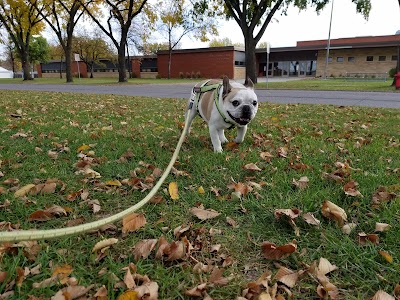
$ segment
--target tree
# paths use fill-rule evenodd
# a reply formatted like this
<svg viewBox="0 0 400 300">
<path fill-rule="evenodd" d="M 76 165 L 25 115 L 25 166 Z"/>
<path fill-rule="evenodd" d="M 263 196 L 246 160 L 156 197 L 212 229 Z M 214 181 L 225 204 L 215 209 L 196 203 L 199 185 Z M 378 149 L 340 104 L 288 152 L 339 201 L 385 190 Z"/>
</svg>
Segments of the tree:
<svg viewBox="0 0 400 300">
<path fill-rule="evenodd" d="M 55 45 L 50 45 L 50 54 L 49 54 L 51 59 L 56 59 L 60 61 L 60 65 L 59 72 L 60 79 L 62 79 L 62 75 L 63 67 L 62 69 L 63 63 L 63 59 L 65 55 L 64 51 L 61 45 L 57 44 Z"/>
<path fill-rule="evenodd" d="M 126 72 L 125 57 L 128 33 L 134 18 L 144 10 L 147 0 L 136 1 L 132 0 L 104 0 L 104 3 L 109 14 L 106 21 L 107 25 L 103 25 L 100 18 L 97 15 L 90 11 L 89 7 L 85 4 L 84 6 L 85 10 L 93 21 L 111 40 L 114 45 L 117 49 L 118 55 L 118 62 L 119 82 L 126 82 L 127 80 Z M 115 23 L 118 27 L 116 29 Z"/>
<path fill-rule="evenodd" d="M 246 66 L 246 78 L 250 78 L 253 82 L 257 82 L 256 71 L 256 59 L 255 52 L 256 46 L 262 37 L 266 29 L 276 12 L 281 10 L 282 14 L 286 14 L 287 10 L 290 5 L 294 5 L 300 9 L 305 9 L 310 6 L 315 8 L 317 12 L 324 8 L 327 3 L 329 3 L 329 0 L 262 0 L 256 1 L 240 0 L 224 0 L 227 16 L 229 18 L 233 18 L 241 29 L 245 42 Z M 357 5 L 356 6 L 357 11 L 363 13 L 365 17 L 367 17 L 371 8 L 370 0 L 350 0 Z"/>
<path fill-rule="evenodd" d="M 29 46 L 30 59 L 31 63 L 46 62 L 50 59 L 50 47 L 47 41 L 44 37 L 38 36 L 33 36 L 33 37 Z"/>
<path fill-rule="evenodd" d="M 160 5 L 160 11 L 159 9 L 161 23 L 160 30 L 165 33 L 168 39 L 169 60 L 168 63 L 168 79 L 170 78 L 172 57 L 172 51 L 179 43 L 183 37 L 190 34 L 203 41 L 207 41 L 210 34 L 217 34 L 216 16 L 219 10 L 204 9 L 201 2 L 191 2 L 191 6 L 186 4 L 185 0 L 169 0 L 167 1 L 163 1 Z"/>
<path fill-rule="evenodd" d="M 102 58 L 107 58 L 112 59 L 113 55 L 112 51 L 107 43 L 100 37 L 91 37 L 87 32 L 82 35 L 74 38 L 73 47 L 74 52 L 78 53 L 81 59 L 86 65 L 90 71 L 90 78 L 93 78 L 93 68 L 95 64 L 100 65 L 102 64 L 100 60 Z M 100 36 L 99 34 L 95 34 L 96 36 Z"/>
<path fill-rule="evenodd" d="M 244 44 L 242 43 L 233 43 L 232 40 L 226 37 L 227 38 L 219 39 L 212 39 L 209 43 L 209 47 L 216 47 L 231 46 L 244 47 Z"/>
<path fill-rule="evenodd" d="M 63 49 L 65 54 L 66 72 L 66 82 L 73 82 L 72 69 L 72 43 L 74 30 L 78 22 L 82 17 L 84 13 L 83 4 L 88 10 L 92 9 L 96 11 L 96 6 L 93 4 L 95 0 L 68 0 L 64 1 L 60 0 L 33 0 L 37 9 L 40 5 L 44 6 L 44 10 L 38 10 L 47 24 L 55 33 L 61 46 Z"/>
<path fill-rule="evenodd" d="M 32 35 L 39 34 L 44 28 L 40 14 L 38 12 L 29 1 L 7 0 L 0 0 L 0 22 L 5 29 L 6 29 L 10 39 L 14 45 L 16 51 L 21 59 L 23 74 L 23 80 L 32 80 L 30 60 L 29 46 L 32 36 Z"/>
</svg>

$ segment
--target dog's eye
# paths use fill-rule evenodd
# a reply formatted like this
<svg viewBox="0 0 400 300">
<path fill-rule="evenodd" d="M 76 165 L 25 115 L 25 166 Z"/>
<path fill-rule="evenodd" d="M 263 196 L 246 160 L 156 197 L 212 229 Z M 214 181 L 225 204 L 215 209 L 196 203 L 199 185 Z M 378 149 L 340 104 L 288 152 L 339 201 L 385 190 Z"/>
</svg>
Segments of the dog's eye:
<svg viewBox="0 0 400 300">
<path fill-rule="evenodd" d="M 257 106 L 258 101 L 257 103 L 257 101 L 253 101 L 253 105 L 256 106 Z"/>
<path fill-rule="evenodd" d="M 234 100 L 233 102 L 232 100 L 232 104 L 235 108 L 236 107 L 240 104 L 238 100 Z"/>
</svg>

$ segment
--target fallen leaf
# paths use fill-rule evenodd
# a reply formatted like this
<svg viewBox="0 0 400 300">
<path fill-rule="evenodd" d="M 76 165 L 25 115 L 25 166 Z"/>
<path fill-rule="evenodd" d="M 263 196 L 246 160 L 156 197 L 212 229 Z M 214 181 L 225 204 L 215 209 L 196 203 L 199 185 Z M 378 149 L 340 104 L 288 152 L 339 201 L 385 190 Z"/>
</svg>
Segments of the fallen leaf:
<svg viewBox="0 0 400 300">
<path fill-rule="evenodd" d="M 134 291 L 137 292 L 137 299 L 153 300 L 157 300 L 158 298 L 158 285 L 156 282 L 150 281 L 142 284 L 142 285 L 135 288 Z"/>
<path fill-rule="evenodd" d="M 142 227 L 146 224 L 146 219 L 144 215 L 145 214 L 141 214 L 133 213 L 129 215 L 125 217 L 124 217 L 122 222 L 123 224 L 122 232 L 125 233 L 136 231 L 138 229 Z"/>
<path fill-rule="evenodd" d="M 299 276 L 304 272 L 296 272 L 285 267 L 281 266 L 276 274 L 274 278 L 278 281 L 284 284 L 290 288 L 293 288 L 296 284 L 299 278 Z"/>
<path fill-rule="evenodd" d="M 104 183 L 108 186 L 115 186 L 119 187 L 123 185 L 122 184 L 119 180 L 109 180 Z"/>
<path fill-rule="evenodd" d="M 217 267 L 215 267 L 212 272 L 209 279 L 209 283 L 210 283 L 217 286 L 222 286 L 226 285 L 229 281 L 231 279 L 222 276 L 224 271 L 224 269 L 220 269 Z"/>
<path fill-rule="evenodd" d="M 320 226 L 320 220 L 319 220 L 316 218 L 315 217 L 312 213 L 305 213 L 303 216 L 304 221 L 311 225 Z"/>
<path fill-rule="evenodd" d="M 179 198 L 178 190 L 178 186 L 176 182 L 172 182 L 169 184 L 169 188 L 168 188 L 170 196 L 172 200 L 178 200 Z"/>
<path fill-rule="evenodd" d="M 305 189 L 308 185 L 309 181 L 308 177 L 304 176 L 302 177 L 298 180 L 292 179 L 292 183 L 293 185 L 301 190 Z"/>
<path fill-rule="evenodd" d="M 251 171 L 255 171 L 259 172 L 263 170 L 261 169 L 257 166 L 257 165 L 253 163 L 250 163 L 245 165 L 244 164 L 243 169 Z"/>
<path fill-rule="evenodd" d="M 220 213 L 214 210 L 210 209 L 206 209 L 195 207 L 191 208 L 189 210 L 190 214 L 191 213 L 201 220 L 205 220 L 214 218 L 220 215 Z"/>
<path fill-rule="evenodd" d="M 358 241 L 360 245 L 365 245 L 368 243 L 366 242 L 371 242 L 373 244 L 378 245 L 379 243 L 379 236 L 376 234 L 367 234 L 363 232 L 359 233 L 358 234 Z"/>
<path fill-rule="evenodd" d="M 184 294 L 190 297 L 202 297 L 204 291 L 205 293 L 207 285 L 208 284 L 204 283 L 197 286 L 185 291 Z"/>
<path fill-rule="evenodd" d="M 296 251 L 297 247 L 297 243 L 294 239 L 293 242 L 281 246 L 277 246 L 276 244 L 268 242 L 263 242 L 261 246 L 262 252 L 262 253 L 266 259 L 275 260 L 277 260 L 285 258 Z"/>
<path fill-rule="evenodd" d="M 383 223 L 378 223 L 378 221 L 375 225 L 375 232 L 382 232 L 387 231 L 389 230 L 391 226 L 389 224 Z"/>
<path fill-rule="evenodd" d="M 201 186 L 198 188 L 198 193 L 200 194 L 204 194 L 205 192 L 204 188 Z"/>
<path fill-rule="evenodd" d="M 362 195 L 357 189 L 358 183 L 354 181 L 349 181 L 348 183 L 344 185 L 343 189 L 346 195 L 352 196 L 355 197 L 362 197 Z"/>
<path fill-rule="evenodd" d="M 92 250 L 92 252 L 96 252 L 104 248 L 109 247 L 112 245 L 117 243 L 118 241 L 118 239 L 114 238 L 110 238 L 97 242 L 99 243 L 96 243 Z"/>
<path fill-rule="evenodd" d="M 79 148 L 78 146 L 77 153 L 85 151 L 90 149 L 91 147 L 88 145 L 85 144 L 81 145 Z"/>
<path fill-rule="evenodd" d="M 141 258 L 145 259 L 146 258 L 150 255 L 151 251 L 154 249 L 157 244 L 158 240 L 156 239 L 144 239 L 146 240 L 139 241 L 139 242 L 135 244 L 133 252 L 135 261 L 137 261 Z"/>
<path fill-rule="evenodd" d="M 129 267 L 128 267 L 123 280 L 125 284 L 128 289 L 132 289 L 136 287 L 136 285 L 133 277 Z"/>
<path fill-rule="evenodd" d="M 73 271 L 73 270 L 72 266 L 66 264 L 55 268 L 53 272 L 52 273 L 52 277 L 57 279 L 60 280 L 67 278 Z"/>
<path fill-rule="evenodd" d="M 355 223 L 346 223 L 342 228 L 342 232 L 347 235 L 349 235 L 353 229 L 357 227 L 357 224 Z"/>
<path fill-rule="evenodd" d="M 124 292 L 117 297 L 117 300 L 140 300 L 140 298 L 138 298 L 138 292 L 129 290 Z"/>
<path fill-rule="evenodd" d="M 332 265 L 327 259 L 321 257 L 319 262 L 318 269 L 321 274 L 325 275 L 337 269 L 338 269 L 336 265 Z"/>
<path fill-rule="evenodd" d="M 108 293 L 107 289 L 104 284 L 103 286 L 99 288 L 96 292 L 93 297 L 94 297 L 98 300 L 107 300 L 108 298 Z"/>
<path fill-rule="evenodd" d="M 323 203 L 322 208 L 322 216 L 335 220 L 341 227 L 346 220 L 347 222 L 347 215 L 345 211 L 340 207 L 333 203 L 327 200 Z"/>
<path fill-rule="evenodd" d="M 370 300 L 396 300 L 395 298 L 384 291 L 380 290 L 372 297 L 372 299 Z"/>
<path fill-rule="evenodd" d="M 14 193 L 14 197 L 16 198 L 18 197 L 22 197 L 26 195 L 31 189 L 35 187 L 35 184 L 29 184 L 19 189 Z"/>
<path fill-rule="evenodd" d="M 43 210 L 39 210 L 37 211 L 36 211 L 31 214 L 30 215 L 28 219 L 30 221 L 35 221 L 42 222 L 50 220 L 53 218 L 53 215 L 50 213 Z"/>
<path fill-rule="evenodd" d="M 71 300 L 76 299 L 83 296 L 95 286 L 91 285 L 87 287 L 81 286 L 69 286 L 58 291 L 51 299 L 54 300 Z"/>
<path fill-rule="evenodd" d="M 381 250 L 377 252 L 388 262 L 391 263 L 393 263 L 393 258 L 388 252 Z"/>
</svg>

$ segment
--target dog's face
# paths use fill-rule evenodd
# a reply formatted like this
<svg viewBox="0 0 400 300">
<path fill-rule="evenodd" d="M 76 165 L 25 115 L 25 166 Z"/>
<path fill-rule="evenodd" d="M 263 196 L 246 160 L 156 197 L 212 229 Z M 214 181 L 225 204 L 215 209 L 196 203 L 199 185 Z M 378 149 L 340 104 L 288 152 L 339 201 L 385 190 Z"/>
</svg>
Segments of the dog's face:
<svg viewBox="0 0 400 300">
<path fill-rule="evenodd" d="M 258 108 L 258 101 L 257 96 L 254 91 L 253 84 L 249 78 L 247 86 L 236 83 L 229 84 L 231 83 L 223 82 L 224 88 L 224 96 L 223 106 L 227 116 L 228 116 L 239 126 L 244 126 L 248 124 L 255 116 L 257 112 Z"/>
</svg>

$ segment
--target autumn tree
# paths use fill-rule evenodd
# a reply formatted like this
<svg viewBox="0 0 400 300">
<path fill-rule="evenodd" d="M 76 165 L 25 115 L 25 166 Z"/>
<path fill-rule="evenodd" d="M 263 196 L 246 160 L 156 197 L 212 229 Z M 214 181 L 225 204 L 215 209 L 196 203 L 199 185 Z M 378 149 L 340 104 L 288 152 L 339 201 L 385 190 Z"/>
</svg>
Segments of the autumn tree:
<svg viewBox="0 0 400 300">
<path fill-rule="evenodd" d="M 283 14 L 286 14 L 288 7 L 293 6 L 297 7 L 302 10 L 312 6 L 318 12 L 325 7 L 329 0 L 261 0 L 255 1 L 241 0 L 224 0 L 227 17 L 234 19 L 241 29 L 245 43 L 246 65 L 246 78 L 250 78 L 253 82 L 257 82 L 256 71 L 256 59 L 255 52 L 256 46 L 262 37 L 267 27 L 275 14 L 279 11 Z M 367 17 L 371 7 L 370 0 L 350 0 L 357 5 L 356 6 L 357 11 L 362 13 Z M 203 1 L 206 3 L 216 3 L 211 1 Z"/>
<path fill-rule="evenodd" d="M 33 78 L 31 74 L 31 63 L 30 59 L 29 46 L 32 36 L 39 33 L 43 30 L 44 26 L 42 22 L 42 18 L 38 11 L 42 8 L 35 9 L 30 1 L 8 0 L 0 0 L 0 22 L 7 32 L 9 37 L 13 44 L 16 51 L 21 59 L 23 74 L 23 80 L 32 80 Z"/>
<path fill-rule="evenodd" d="M 89 10 L 91 9 L 96 11 L 96 7 L 93 0 L 30 0 L 35 2 L 35 7 L 44 6 L 43 10 L 39 11 L 41 15 L 49 27 L 53 30 L 57 37 L 59 43 L 63 49 L 65 54 L 66 74 L 66 82 L 73 82 L 72 69 L 72 46 L 74 30 L 79 20 L 83 17 L 85 11 L 83 8 L 83 4 Z"/>
<path fill-rule="evenodd" d="M 209 45 L 209 47 L 218 47 L 231 46 L 244 47 L 244 44 L 242 43 L 233 43 L 231 39 L 226 37 L 225 38 L 219 39 L 213 38 L 215 39 L 210 40 Z"/>
<path fill-rule="evenodd" d="M 130 28 L 132 24 L 133 19 L 143 11 L 151 14 L 150 10 L 145 10 L 147 0 L 136 1 L 132 0 L 104 0 L 104 7 L 107 12 L 106 21 L 106 25 L 103 24 L 102 20 L 98 15 L 93 13 L 87 5 L 84 5 L 85 10 L 93 21 L 111 40 L 113 44 L 116 48 L 118 53 L 118 62 L 119 82 L 126 82 L 127 80 L 125 57 L 128 34 Z"/>
<path fill-rule="evenodd" d="M 209 36 L 217 34 L 217 21 L 216 17 L 219 11 L 217 7 L 206 9 L 201 2 L 192 1 L 188 3 L 184 0 L 168 0 L 160 3 L 159 8 L 160 20 L 161 22 L 159 31 L 164 33 L 168 40 L 168 49 L 169 53 L 168 68 L 168 77 L 170 79 L 172 58 L 172 50 L 177 46 L 184 36 L 191 35 L 204 42 L 209 40 Z"/>
<path fill-rule="evenodd" d="M 88 68 L 90 72 L 90 78 L 93 78 L 93 69 L 95 64 L 100 65 L 102 64 L 100 60 L 101 58 L 105 58 L 112 59 L 113 55 L 112 49 L 110 47 L 104 40 L 103 38 L 97 36 L 101 35 L 94 33 L 95 37 L 86 32 L 81 35 L 74 37 L 73 48 L 74 52 L 79 54 L 81 60 L 85 63 Z"/>
<path fill-rule="evenodd" d="M 59 44 L 52 44 L 48 47 L 50 47 L 50 54 L 49 52 L 50 59 L 57 60 L 59 61 L 59 76 L 61 80 L 63 77 L 62 73 L 63 71 L 63 62 L 65 55 L 64 51 L 61 45 Z"/>
</svg>

